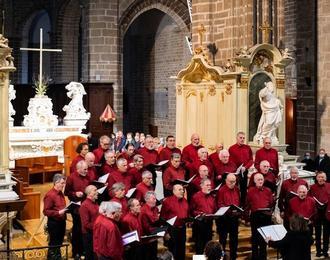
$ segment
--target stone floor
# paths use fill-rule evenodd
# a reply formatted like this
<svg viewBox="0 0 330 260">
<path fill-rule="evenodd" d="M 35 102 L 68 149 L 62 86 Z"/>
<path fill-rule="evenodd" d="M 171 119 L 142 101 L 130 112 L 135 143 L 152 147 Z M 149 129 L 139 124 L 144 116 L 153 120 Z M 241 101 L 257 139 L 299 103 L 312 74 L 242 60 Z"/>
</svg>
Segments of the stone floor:
<svg viewBox="0 0 330 260">
<path fill-rule="evenodd" d="M 40 205 L 41 215 L 41 219 L 28 220 L 20 222 L 26 228 L 26 232 L 22 234 L 18 234 L 14 235 L 11 244 L 13 248 L 18 248 L 38 246 L 47 246 L 47 237 L 44 231 L 44 226 L 46 222 L 46 218 L 43 218 L 42 210 L 43 206 L 43 202 L 41 200 L 41 207 Z M 239 238 L 238 259 L 247 259 L 250 254 L 250 238 L 251 234 L 250 232 L 250 228 L 243 225 L 241 225 L 239 231 Z M 46 192 L 52 187 L 52 183 L 47 183 L 42 185 L 30 185 L 36 190 L 41 192 L 41 197 L 43 198 Z M 193 243 L 187 242 L 186 248 L 187 250 L 187 255 L 186 259 L 192 259 L 193 253 Z M 268 249 L 268 259 L 276 259 L 276 251 L 273 249 Z M 67 225 L 67 230 L 69 231 L 72 225 L 72 221 L 70 216 L 68 216 Z M 312 247 L 312 259 L 319 259 L 315 257 L 315 247 Z M 187 237 L 190 237 L 191 233 L 191 229 L 187 228 Z M 160 250 L 164 249 L 161 240 L 159 243 L 159 248 Z M 31 235 L 35 234 L 33 239 L 30 241 Z M 216 233 L 213 238 L 218 239 Z M 31 243 L 28 245 L 29 242 Z"/>
</svg>

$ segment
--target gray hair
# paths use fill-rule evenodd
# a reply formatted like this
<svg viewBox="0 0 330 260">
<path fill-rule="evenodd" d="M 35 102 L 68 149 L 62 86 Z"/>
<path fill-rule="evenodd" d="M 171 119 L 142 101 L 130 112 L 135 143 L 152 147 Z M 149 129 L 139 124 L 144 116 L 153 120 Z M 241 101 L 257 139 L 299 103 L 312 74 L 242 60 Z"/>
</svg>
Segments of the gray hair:
<svg viewBox="0 0 330 260">
<path fill-rule="evenodd" d="M 205 150 L 207 153 L 207 149 L 203 147 L 201 148 L 199 148 L 197 152 L 198 154 L 199 157 Z"/>
<path fill-rule="evenodd" d="M 206 179 L 202 179 L 200 184 L 201 188 L 205 183 L 206 182 L 210 182 L 211 184 L 211 180 L 208 178 L 204 178 Z"/>
<path fill-rule="evenodd" d="M 53 184 L 55 184 L 63 179 L 64 180 L 67 178 L 63 175 L 58 173 L 54 175 L 53 178 Z"/>
<path fill-rule="evenodd" d="M 115 156 L 115 151 L 113 150 L 109 150 L 104 153 L 104 157 L 107 158 L 107 156 L 111 155 L 109 154 L 114 154 Z"/>
<path fill-rule="evenodd" d="M 102 201 L 99 207 L 99 213 L 103 215 L 110 214 L 120 211 L 122 209 L 122 205 L 120 203 L 113 201 Z"/>
<path fill-rule="evenodd" d="M 146 193 L 144 197 L 145 201 L 148 201 L 149 200 L 151 196 L 155 196 L 156 198 L 156 193 L 153 191 L 150 191 L 146 192 Z"/>
<path fill-rule="evenodd" d="M 120 165 L 122 165 L 126 160 L 126 162 L 128 161 L 124 158 L 119 158 L 116 163 L 118 167 Z"/>
<path fill-rule="evenodd" d="M 134 198 L 132 198 L 128 200 L 127 205 L 130 210 L 131 206 L 132 208 L 133 206 L 134 201 L 138 201 L 138 199 Z"/>
<path fill-rule="evenodd" d="M 99 140 L 101 142 L 104 140 L 109 140 L 110 142 L 110 137 L 106 135 L 104 135 L 100 137 Z"/>
<path fill-rule="evenodd" d="M 142 179 L 148 177 L 152 176 L 152 173 L 151 172 L 146 170 L 147 171 L 143 171 L 142 175 Z"/>
<path fill-rule="evenodd" d="M 96 186 L 92 185 L 88 185 L 85 189 L 84 193 L 87 195 L 89 195 L 91 193 L 92 189 L 96 188 Z"/>
<path fill-rule="evenodd" d="M 226 149 L 224 149 L 220 151 L 219 154 L 220 157 L 226 155 L 230 155 L 228 150 Z"/>
<path fill-rule="evenodd" d="M 79 169 L 85 165 L 88 166 L 87 162 L 83 160 L 79 161 L 76 165 L 76 169 Z"/>
<path fill-rule="evenodd" d="M 295 166 L 292 166 L 290 169 L 290 174 L 291 172 L 292 171 L 299 173 L 299 169 Z"/>
<path fill-rule="evenodd" d="M 125 186 L 124 183 L 120 182 L 116 182 L 118 183 L 114 183 L 111 188 L 113 192 L 116 192 L 120 190 L 125 190 Z"/>
<path fill-rule="evenodd" d="M 136 162 L 140 159 L 144 159 L 142 155 L 138 154 L 136 154 L 135 156 L 134 154 L 133 161 L 134 162 Z"/>
</svg>

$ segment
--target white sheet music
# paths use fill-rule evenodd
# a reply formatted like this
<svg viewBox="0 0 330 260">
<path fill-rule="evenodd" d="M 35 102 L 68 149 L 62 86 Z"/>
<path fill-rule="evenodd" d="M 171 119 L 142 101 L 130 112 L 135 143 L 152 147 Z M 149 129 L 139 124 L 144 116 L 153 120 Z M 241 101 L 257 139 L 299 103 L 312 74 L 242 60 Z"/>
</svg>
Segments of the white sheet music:
<svg viewBox="0 0 330 260">
<path fill-rule="evenodd" d="M 109 173 L 108 173 L 104 175 L 100 177 L 99 176 L 98 182 L 102 183 L 106 183 L 107 179 L 108 179 Z"/>
<path fill-rule="evenodd" d="M 218 209 L 216 213 L 213 215 L 218 216 L 222 216 L 227 212 L 230 207 L 231 206 L 225 206 L 227 207 L 222 207 Z"/>
<path fill-rule="evenodd" d="M 139 241 L 139 237 L 137 232 L 136 230 L 125 234 L 122 236 L 123 244 L 126 245 L 133 242 L 138 241 Z"/>
<path fill-rule="evenodd" d="M 98 193 L 101 194 L 104 192 L 107 187 L 105 186 L 97 190 Z"/>
<path fill-rule="evenodd" d="M 261 227 L 257 229 L 258 231 L 262 236 L 265 240 L 269 237 L 270 237 L 272 241 L 277 241 L 282 240 L 285 236 L 287 232 L 287 231 L 283 225 L 269 225 L 271 226 L 267 226 Z"/>
<path fill-rule="evenodd" d="M 128 190 L 126 195 L 124 195 L 128 198 L 131 198 L 132 194 L 135 192 L 136 188 L 130 188 L 132 189 Z"/>
<path fill-rule="evenodd" d="M 167 220 L 166 222 L 172 226 L 173 226 L 177 218 L 177 216 L 176 216 L 172 218 Z"/>
</svg>

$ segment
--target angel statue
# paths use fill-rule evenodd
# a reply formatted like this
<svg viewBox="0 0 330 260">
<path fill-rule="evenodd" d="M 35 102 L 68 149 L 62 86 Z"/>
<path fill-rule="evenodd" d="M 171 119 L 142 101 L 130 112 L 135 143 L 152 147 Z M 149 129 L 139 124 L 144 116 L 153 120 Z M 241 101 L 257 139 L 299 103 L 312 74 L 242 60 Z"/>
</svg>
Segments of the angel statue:
<svg viewBox="0 0 330 260">
<path fill-rule="evenodd" d="M 260 90 L 259 95 L 260 105 L 262 113 L 258 126 L 257 132 L 253 139 L 254 143 L 262 143 L 263 139 L 267 137 L 271 138 L 273 146 L 279 143 L 276 135 L 276 131 L 282 121 L 283 107 L 280 100 L 275 96 L 274 91 L 274 86 L 272 81 L 266 83 L 264 88 Z"/>
</svg>

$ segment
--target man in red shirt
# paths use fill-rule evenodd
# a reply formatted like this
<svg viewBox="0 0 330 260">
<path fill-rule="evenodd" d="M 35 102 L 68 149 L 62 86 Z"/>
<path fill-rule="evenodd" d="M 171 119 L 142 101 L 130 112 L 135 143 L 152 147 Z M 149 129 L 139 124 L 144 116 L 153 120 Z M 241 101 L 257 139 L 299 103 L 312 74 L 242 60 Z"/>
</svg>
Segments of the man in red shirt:
<svg viewBox="0 0 330 260">
<path fill-rule="evenodd" d="M 80 161 L 85 159 L 85 155 L 88 153 L 89 149 L 89 144 L 84 142 L 85 143 L 81 143 L 77 146 L 76 151 L 78 155 L 72 160 L 70 168 L 70 174 L 71 174 L 75 171 L 76 167 L 76 164 Z"/>
<path fill-rule="evenodd" d="M 146 203 L 142 206 L 141 210 L 140 217 L 142 228 L 142 234 L 145 235 L 151 235 L 156 228 L 159 227 L 159 211 L 157 206 L 156 205 L 156 201 L 157 201 L 155 192 L 151 191 L 148 191 L 145 195 L 144 199 Z M 143 245 L 143 259 L 148 260 L 152 260 L 157 259 L 157 247 L 158 241 L 156 240 L 152 240 L 154 241 L 146 241 Z"/>
<path fill-rule="evenodd" d="M 197 133 L 193 133 L 191 137 L 191 143 L 183 148 L 182 153 L 182 160 L 185 164 L 185 167 L 189 169 L 190 168 L 192 163 L 197 160 L 199 159 L 198 156 L 198 152 L 197 154 L 198 149 L 202 148 L 204 146 L 200 145 L 200 138 L 198 134 Z"/>
<path fill-rule="evenodd" d="M 124 217 L 128 212 L 127 200 L 125 196 L 126 192 L 125 189 L 125 185 L 121 182 L 116 182 L 118 183 L 114 183 L 111 187 L 112 198 L 111 201 L 114 201 L 120 203 L 122 207 L 122 216 Z"/>
<path fill-rule="evenodd" d="M 140 239 L 142 232 L 142 227 L 141 222 L 139 218 L 141 210 L 141 206 L 138 200 L 134 198 L 133 198 L 128 201 L 128 203 L 129 213 L 125 215 L 125 216 L 122 220 L 123 230 L 124 228 L 124 233 L 126 233 L 131 232 L 136 230 Z M 143 260 L 142 255 L 142 248 L 141 243 L 135 242 L 131 243 L 129 249 L 125 250 L 125 259 L 136 260 Z"/>
<path fill-rule="evenodd" d="M 220 151 L 224 149 L 223 144 L 221 143 L 219 143 L 215 145 L 215 152 L 213 152 L 213 153 L 209 155 L 209 159 L 211 162 L 214 168 L 216 168 L 220 161 L 219 159 L 219 155 Z"/>
<path fill-rule="evenodd" d="M 62 245 L 64 238 L 66 226 L 66 204 L 64 196 L 62 192 L 64 188 L 65 184 L 65 177 L 61 174 L 55 174 L 53 178 L 53 182 L 54 186 L 51 190 L 47 192 L 44 198 L 44 206 L 43 213 L 47 218 L 47 224 L 49 237 L 48 246 L 58 246 Z M 60 259 L 61 255 L 60 248 L 50 248 L 48 251 L 47 259 Z"/>
<path fill-rule="evenodd" d="M 109 175 L 108 180 L 107 178 L 108 187 L 112 187 L 113 184 L 118 182 L 122 182 L 125 186 L 127 192 L 132 186 L 133 182 L 133 176 L 127 172 L 128 165 L 127 164 L 127 160 L 123 158 L 121 158 L 117 160 L 117 167 L 118 169 L 110 174 Z M 111 194 L 109 190 L 109 195 L 111 198 Z"/>
<path fill-rule="evenodd" d="M 229 235 L 230 259 L 236 259 L 237 257 L 238 237 L 239 217 L 242 213 L 238 210 L 234 208 L 230 208 L 225 214 L 225 215 L 216 220 L 217 225 L 217 229 L 219 236 L 219 241 L 221 244 L 224 252 L 226 248 L 226 244 L 228 233 Z M 235 206 L 240 207 L 240 195 L 239 190 L 236 184 L 236 177 L 233 173 L 229 173 L 226 178 L 225 183 L 219 190 L 217 196 L 217 208 L 225 207 L 234 205 Z"/>
<path fill-rule="evenodd" d="M 200 191 L 193 195 L 192 199 L 190 203 L 190 210 L 191 214 L 195 219 L 193 225 L 194 231 L 194 235 L 196 254 L 203 254 L 205 246 L 208 241 L 212 240 L 212 234 L 213 218 L 205 217 L 206 214 L 214 214 L 216 211 L 216 202 L 214 197 L 211 193 L 211 180 L 207 179 L 203 179 L 201 182 L 201 191 Z"/>
<path fill-rule="evenodd" d="M 96 202 L 98 195 L 97 189 L 94 185 L 90 185 L 85 188 L 86 199 L 83 201 L 79 210 L 81 221 L 82 232 L 84 248 L 85 250 L 85 259 L 90 259 L 92 260 L 97 259 L 93 252 L 93 226 L 96 219 L 99 213 L 99 207 L 97 203 Z"/>
<path fill-rule="evenodd" d="M 212 164 L 209 160 L 208 157 L 208 153 L 207 149 L 203 147 L 198 150 L 198 160 L 194 161 L 190 166 L 189 171 L 189 177 L 191 178 L 193 175 L 198 174 L 198 170 L 200 166 L 201 165 L 206 165 L 209 171 L 209 176 L 211 180 L 214 180 L 214 169 Z"/>
<path fill-rule="evenodd" d="M 298 188 L 300 185 L 304 185 L 308 188 L 308 185 L 306 181 L 298 177 L 299 173 L 299 172 L 298 168 L 294 166 L 290 168 L 290 178 L 282 182 L 280 193 L 279 196 L 278 206 L 280 211 L 280 214 L 283 219 L 283 223 L 286 229 L 289 229 L 289 223 L 288 206 L 290 199 L 292 199 L 295 195 L 292 193 L 297 193 Z"/>
<path fill-rule="evenodd" d="M 105 175 L 104 174 L 110 173 L 110 174 L 118 169 L 116 163 L 116 156 L 115 151 L 111 150 L 109 150 L 104 153 L 105 162 L 102 166 L 101 171 L 101 175 Z"/>
<path fill-rule="evenodd" d="M 135 198 L 142 204 L 145 202 L 144 199 L 145 194 L 149 191 L 154 191 L 154 188 L 152 184 L 152 173 L 148 171 L 144 171 L 142 174 L 142 182 L 141 182 L 137 185 L 136 186 Z"/>
<path fill-rule="evenodd" d="M 185 171 L 181 166 L 181 155 L 178 153 L 172 153 L 170 163 L 166 170 L 163 172 L 162 179 L 163 177 L 164 196 L 167 197 L 172 195 L 173 183 L 176 179 L 183 180 L 185 179 Z"/>
<path fill-rule="evenodd" d="M 95 155 L 93 153 L 89 152 L 85 155 L 85 160 L 88 166 L 88 176 L 91 181 L 99 179 L 98 178 L 98 176 L 97 171 L 95 167 L 94 160 L 95 162 Z"/>
<path fill-rule="evenodd" d="M 169 250 L 173 255 L 175 259 L 185 259 L 185 250 L 186 234 L 186 230 L 185 221 L 189 215 L 189 206 L 187 201 L 184 197 L 184 190 L 183 185 L 177 184 L 173 186 L 173 195 L 165 199 L 162 206 L 161 211 L 161 217 L 166 220 L 168 220 L 176 216 L 178 216 L 173 226 L 169 228 L 170 240 L 169 238 L 168 245 Z"/>
<path fill-rule="evenodd" d="M 181 150 L 175 146 L 175 137 L 171 135 L 170 135 L 166 137 L 166 147 L 164 147 L 161 151 L 159 155 L 159 161 L 170 160 L 173 153 L 176 153 L 181 155 Z"/>
<path fill-rule="evenodd" d="M 278 158 L 278 154 L 277 150 L 271 147 L 271 138 L 267 137 L 263 139 L 263 144 L 264 146 L 258 150 L 257 151 L 255 157 L 254 167 L 259 171 L 260 171 L 260 165 L 261 161 L 266 160 L 270 163 L 270 169 L 274 174 L 277 177 L 279 171 Z"/>
<path fill-rule="evenodd" d="M 276 187 L 277 189 L 276 182 L 276 178 L 273 172 L 269 171 L 270 165 L 268 161 L 264 160 L 265 161 L 261 161 L 260 166 L 260 170 L 258 173 L 260 173 L 263 175 L 264 179 L 264 186 L 268 187 L 274 194 L 276 191 Z M 255 183 L 252 181 L 249 182 L 249 187 L 254 186 L 255 186 Z M 250 178 L 250 180 L 254 180 L 254 176 L 256 173 L 253 173 Z"/>
<path fill-rule="evenodd" d="M 93 151 L 93 152 L 95 156 L 95 164 L 103 164 L 104 160 L 104 154 L 108 149 L 109 151 L 110 143 L 110 138 L 106 135 L 104 135 L 100 137 L 99 142 L 99 147 Z"/>
<path fill-rule="evenodd" d="M 118 156 L 118 160 L 119 158 L 123 158 L 127 160 L 129 168 L 130 168 L 134 166 L 133 160 L 135 153 L 135 147 L 133 143 L 127 143 L 125 146 L 125 151 L 124 151 Z"/>
<path fill-rule="evenodd" d="M 310 196 L 313 197 L 316 202 L 317 213 L 316 215 L 314 224 L 315 228 L 315 237 L 316 251 L 317 249 L 316 256 L 319 257 L 324 256 L 325 258 L 329 257 L 328 253 L 329 245 L 330 225 L 330 221 L 327 220 L 326 215 L 326 207 L 329 202 L 330 194 L 330 183 L 325 182 L 327 180 L 325 172 L 316 172 L 316 183 L 311 186 L 309 192 Z M 321 236 L 323 230 L 323 246 L 321 246 Z"/>
<path fill-rule="evenodd" d="M 68 196 L 69 200 L 75 202 L 83 201 L 85 198 L 84 192 L 86 188 L 90 183 L 90 180 L 88 174 L 88 164 L 84 161 L 79 161 L 76 166 L 77 167 L 76 172 L 71 175 L 67 178 L 67 181 L 65 189 L 65 195 Z M 72 253 L 73 257 L 77 257 L 77 258 L 81 256 L 83 252 L 83 247 L 81 222 L 78 207 L 74 207 L 71 211 L 72 220 L 73 224 L 72 229 Z"/>
<path fill-rule="evenodd" d="M 274 206 L 274 200 L 273 195 L 270 189 L 263 186 L 264 182 L 264 178 L 262 174 L 258 173 L 254 175 L 255 186 L 250 187 L 247 194 L 246 203 L 246 213 L 250 212 L 251 229 L 252 237 L 252 260 L 267 260 L 267 244 L 257 230 L 260 227 L 264 226 L 271 225 L 272 221 L 271 220 L 272 210 Z"/>
<path fill-rule="evenodd" d="M 230 173 L 235 173 L 237 168 L 235 163 L 231 161 L 230 160 L 230 156 L 228 150 L 224 149 L 220 151 L 218 156 L 219 160 L 215 169 L 215 173 L 216 179 L 215 177 L 216 182 L 216 186 L 217 185 L 221 183 L 225 183 L 225 179 L 227 174 Z"/>
<path fill-rule="evenodd" d="M 308 191 L 306 186 L 304 185 L 300 185 L 297 190 L 298 196 L 296 196 L 289 201 L 288 214 L 290 218 L 293 214 L 295 214 L 299 215 L 305 218 L 309 223 L 309 225 L 311 233 L 312 233 L 313 227 L 312 229 L 312 224 L 315 217 L 316 211 L 316 203 L 314 199 L 312 197 L 308 196 Z"/>
<path fill-rule="evenodd" d="M 118 227 L 118 223 L 120 219 L 122 214 L 121 209 L 121 205 L 117 202 L 102 202 L 99 208 L 99 212 L 100 214 L 97 218 L 94 224 L 93 231 L 93 240 L 94 252 L 97 254 L 98 260 L 123 260 L 123 256 L 124 250 L 122 238 L 121 234 Z"/>
<path fill-rule="evenodd" d="M 134 186 L 141 182 L 142 180 L 142 174 L 145 169 L 144 170 L 143 156 L 136 154 L 133 158 L 133 167 L 128 169 L 129 174 L 133 176 L 133 181 L 132 185 Z"/>
<path fill-rule="evenodd" d="M 210 179 L 211 181 L 211 187 L 214 188 L 214 184 L 212 180 L 209 177 L 209 171 L 207 167 L 208 166 L 202 165 L 199 168 L 198 175 L 193 179 L 188 187 L 189 194 L 189 198 L 190 198 L 196 193 L 201 190 L 201 181 L 204 179 Z"/>
<path fill-rule="evenodd" d="M 229 152 L 231 160 L 236 164 L 236 167 L 240 167 L 242 164 L 241 172 L 243 175 L 243 177 L 239 178 L 239 184 L 241 195 L 241 204 L 244 204 L 246 199 L 247 185 L 247 180 L 248 170 L 253 164 L 253 155 L 250 146 L 246 145 L 245 142 L 245 133 L 243 132 L 238 132 L 236 138 L 236 144 L 232 145 L 229 149 Z"/>
</svg>

